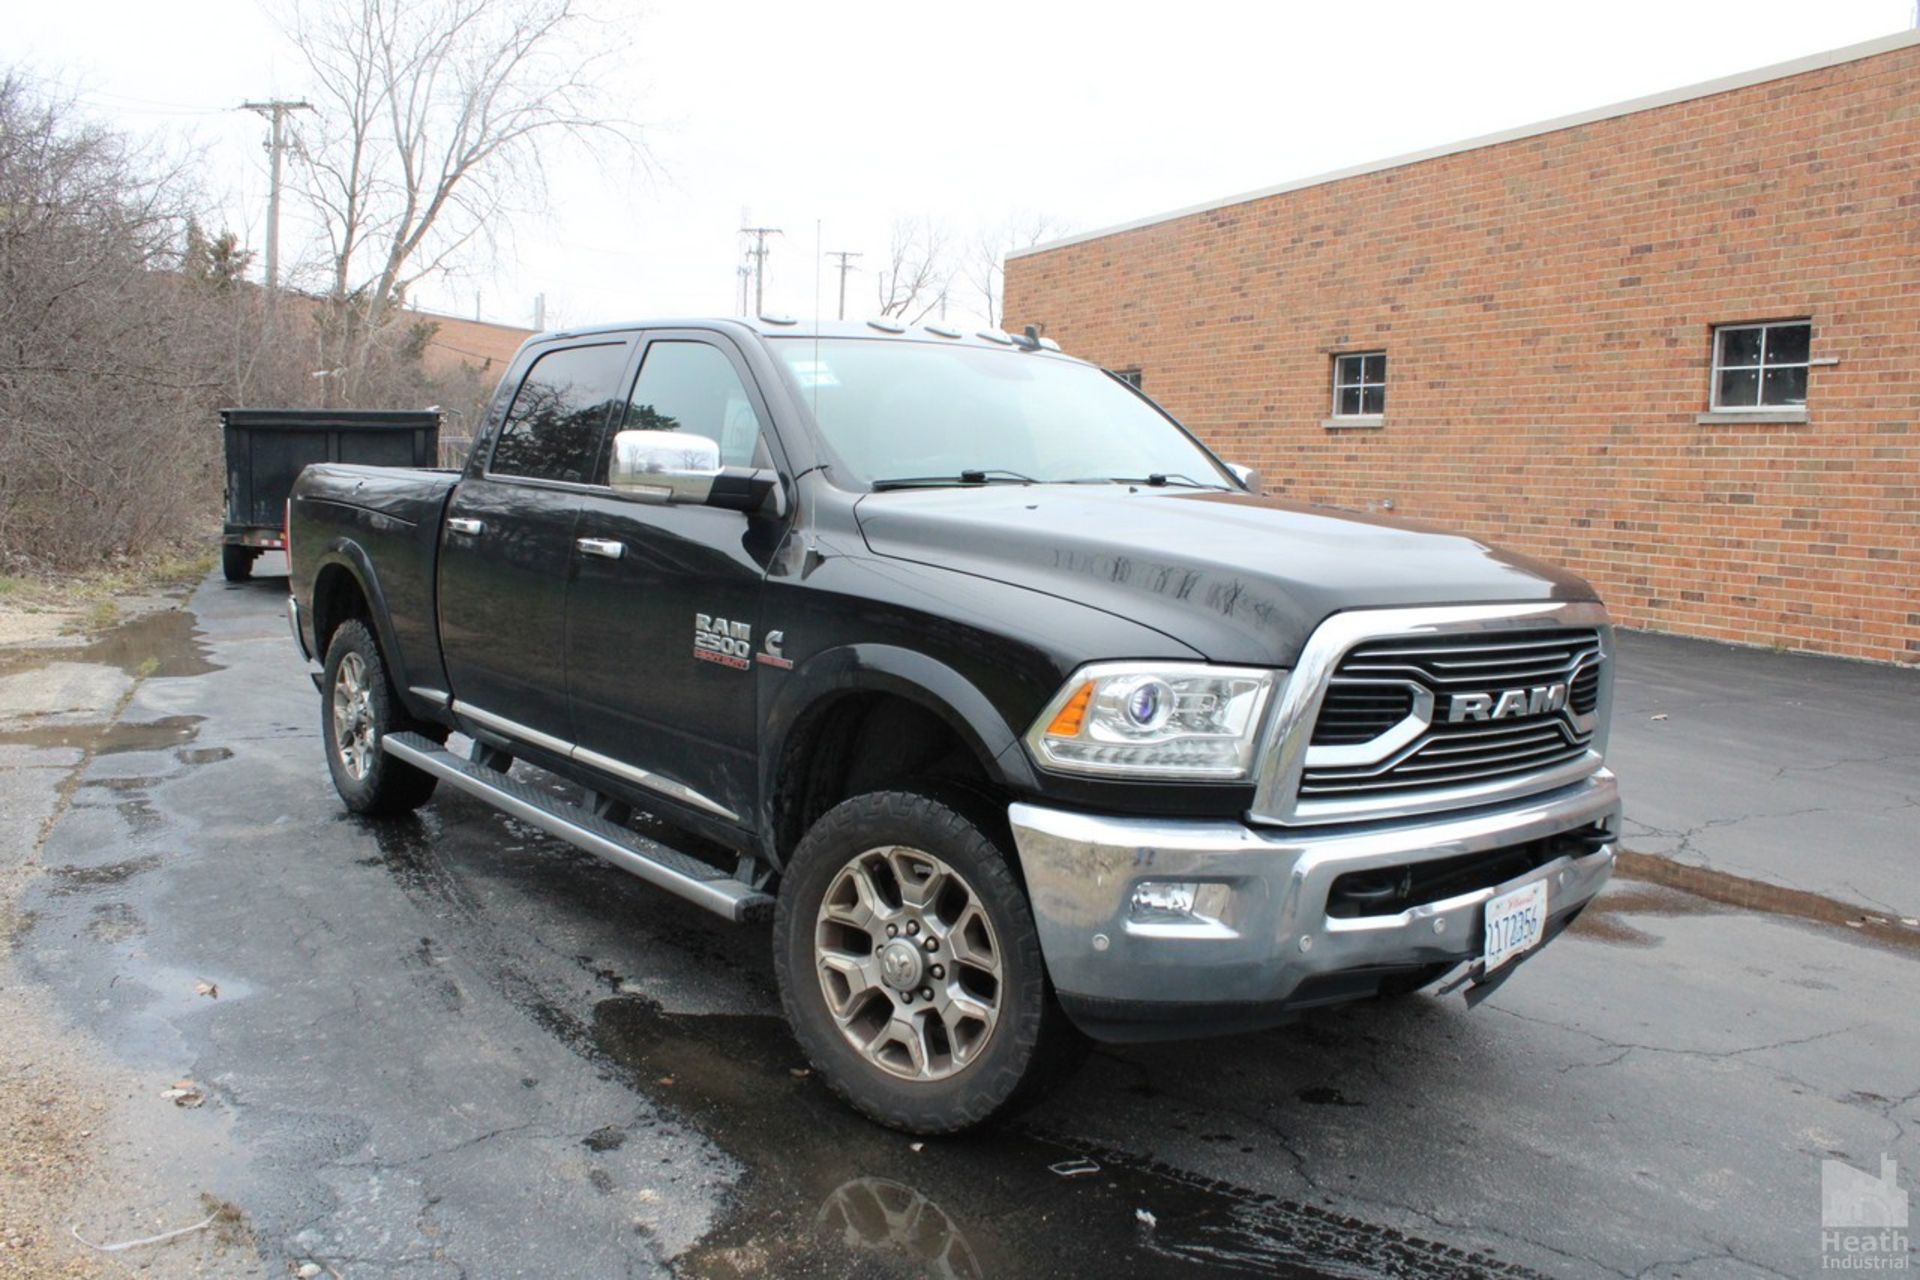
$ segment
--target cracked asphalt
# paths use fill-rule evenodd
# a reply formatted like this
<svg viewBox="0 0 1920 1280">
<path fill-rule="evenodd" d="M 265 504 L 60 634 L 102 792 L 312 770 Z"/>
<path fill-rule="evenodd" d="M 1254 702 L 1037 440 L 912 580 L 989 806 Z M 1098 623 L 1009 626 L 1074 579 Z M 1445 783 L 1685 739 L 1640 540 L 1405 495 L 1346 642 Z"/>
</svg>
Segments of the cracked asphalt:
<svg viewBox="0 0 1920 1280">
<path fill-rule="evenodd" d="M 923 1144 L 861 1122 L 826 1095 L 778 1020 L 765 934 L 725 924 L 445 789 L 413 819 L 370 824 L 343 813 L 319 755 L 317 699 L 283 625 L 284 581 L 202 585 L 189 610 L 57 661 L 0 659 L 0 822 L 11 858 L 35 865 L 13 918 L 13 970 L 103 1073 L 127 1082 L 95 1134 L 97 1172 L 71 1209 L 88 1239 L 122 1239 L 201 1217 L 202 1193 L 236 1206 L 246 1228 L 218 1249 L 191 1239 L 127 1254 L 154 1273 L 392 1276 L 1275 1274 L 1289 1276 L 1804 1276 L 1820 1270 L 1820 1161 L 1920 1170 L 1920 929 L 1914 926 L 1920 674 L 1625 636 L 1614 740 L 1635 851 L 1594 909 L 1476 1010 L 1430 993 L 1323 1013 L 1270 1033 L 1211 1042 L 1101 1050 L 1059 1093 L 995 1133 Z M 160 1093 L 183 1077 L 206 1092 L 202 1107 L 180 1109 Z"/>
</svg>

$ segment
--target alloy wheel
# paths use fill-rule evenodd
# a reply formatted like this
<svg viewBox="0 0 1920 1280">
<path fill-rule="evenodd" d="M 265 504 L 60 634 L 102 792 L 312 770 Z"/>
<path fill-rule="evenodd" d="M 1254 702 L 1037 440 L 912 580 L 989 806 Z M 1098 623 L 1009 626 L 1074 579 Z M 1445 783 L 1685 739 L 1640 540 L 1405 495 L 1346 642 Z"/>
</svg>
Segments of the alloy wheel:
<svg viewBox="0 0 1920 1280">
<path fill-rule="evenodd" d="M 1002 954 L 989 917 L 976 891 L 953 867 L 924 851 L 904 846 L 881 846 L 861 853 L 839 870 L 822 900 L 815 922 L 816 969 L 828 1009 L 848 1043 L 870 1063 L 899 1078 L 925 1083 L 949 1078 L 980 1057 L 998 1022 L 1003 975 Z"/>
<path fill-rule="evenodd" d="M 358 653 L 347 652 L 342 657 L 335 675 L 332 704 L 333 725 L 337 752 L 348 775 L 357 781 L 365 778 L 373 763 L 373 753 L 377 748 L 370 684 L 365 663 Z"/>
</svg>

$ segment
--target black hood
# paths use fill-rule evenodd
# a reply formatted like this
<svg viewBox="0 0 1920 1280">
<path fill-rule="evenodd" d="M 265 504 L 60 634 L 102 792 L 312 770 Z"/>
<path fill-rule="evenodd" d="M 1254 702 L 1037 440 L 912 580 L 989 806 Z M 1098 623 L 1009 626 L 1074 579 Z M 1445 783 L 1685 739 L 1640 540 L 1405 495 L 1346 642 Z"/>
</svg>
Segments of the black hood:
<svg viewBox="0 0 1920 1280">
<path fill-rule="evenodd" d="M 1011 485 L 895 491 L 861 498 L 856 513 L 867 544 L 878 555 L 929 564 L 1012 583 L 1144 623 L 1223 663 L 1290 666 L 1313 628 L 1332 613 L 1355 608 L 1596 599 L 1584 581 L 1535 560 L 1409 521 L 1317 508 L 1243 494 L 1117 485 Z"/>
</svg>

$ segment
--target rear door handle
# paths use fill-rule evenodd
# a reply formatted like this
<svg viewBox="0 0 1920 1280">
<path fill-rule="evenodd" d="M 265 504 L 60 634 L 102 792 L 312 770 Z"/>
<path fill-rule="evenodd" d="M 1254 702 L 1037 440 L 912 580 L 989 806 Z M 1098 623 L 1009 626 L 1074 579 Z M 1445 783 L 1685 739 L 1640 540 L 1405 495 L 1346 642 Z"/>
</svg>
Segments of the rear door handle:
<svg viewBox="0 0 1920 1280">
<path fill-rule="evenodd" d="M 478 535 L 484 532 L 485 525 L 483 520 L 470 518 L 448 518 L 445 523 L 448 529 L 452 532 L 470 535 Z"/>
<path fill-rule="evenodd" d="M 588 538 L 576 539 L 576 548 L 586 554 L 609 559 L 619 559 L 624 555 L 625 544 L 617 540 Z"/>
</svg>

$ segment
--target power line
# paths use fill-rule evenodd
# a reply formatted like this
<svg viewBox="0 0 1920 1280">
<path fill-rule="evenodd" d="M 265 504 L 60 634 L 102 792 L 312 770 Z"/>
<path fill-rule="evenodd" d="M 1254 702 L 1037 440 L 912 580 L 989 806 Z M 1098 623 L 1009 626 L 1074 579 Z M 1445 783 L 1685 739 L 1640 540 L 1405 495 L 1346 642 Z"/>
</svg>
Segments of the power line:
<svg viewBox="0 0 1920 1280">
<path fill-rule="evenodd" d="M 271 134 L 268 146 L 271 158 L 270 196 L 265 268 L 268 297 L 272 299 L 277 288 L 279 255 L 279 220 L 282 184 L 282 155 L 289 145 L 285 128 L 287 117 L 294 111 L 313 111 L 313 107 L 305 101 L 268 100 L 242 103 L 240 108 L 263 116 L 271 120 Z"/>
<path fill-rule="evenodd" d="M 839 294 L 838 319 L 845 320 L 846 284 L 847 274 L 852 268 L 849 260 L 863 255 L 859 252 L 849 251 L 828 251 L 827 255 L 839 258 Z"/>
<path fill-rule="evenodd" d="M 780 228 L 766 227 L 746 227 L 741 229 L 742 234 L 754 237 L 754 246 L 747 251 L 747 256 L 753 260 L 754 300 L 754 316 L 763 312 L 763 283 L 765 259 L 768 253 L 766 242 L 768 236 L 784 234 Z"/>
</svg>

